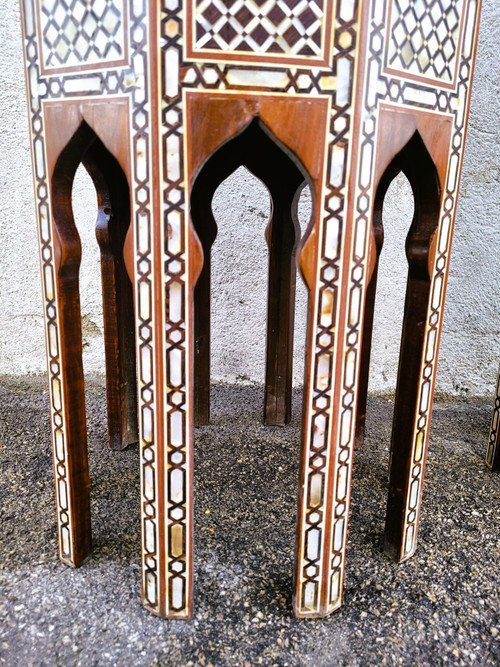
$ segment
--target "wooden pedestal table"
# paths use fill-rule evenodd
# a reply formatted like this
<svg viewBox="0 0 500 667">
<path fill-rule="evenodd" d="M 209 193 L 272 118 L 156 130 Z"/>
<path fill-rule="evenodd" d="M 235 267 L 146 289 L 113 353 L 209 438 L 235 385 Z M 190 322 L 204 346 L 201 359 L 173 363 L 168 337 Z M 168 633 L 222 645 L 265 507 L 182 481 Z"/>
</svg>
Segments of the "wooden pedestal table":
<svg viewBox="0 0 500 667">
<path fill-rule="evenodd" d="M 480 0 L 316 0 L 312 2 L 235 0 L 91 1 L 21 0 L 44 294 L 61 559 L 77 566 L 90 551 L 90 533 L 78 292 L 79 245 L 72 220 L 70 197 L 72 177 L 79 161 L 89 166 L 97 184 L 105 182 L 102 215 L 119 221 L 120 233 L 108 252 L 115 259 L 123 243 L 135 299 L 135 326 L 141 459 L 142 565 L 144 605 L 154 613 L 171 618 L 190 618 L 192 606 L 192 422 L 208 420 L 209 254 L 215 231 L 209 203 L 216 184 L 242 163 L 268 184 L 276 206 L 267 234 L 270 251 L 270 301 L 265 421 L 277 424 L 287 420 L 294 280 L 293 259 L 297 238 L 294 208 L 302 180 L 311 187 L 314 214 L 296 253 L 310 295 L 294 604 L 297 616 L 324 616 L 341 605 L 357 403 L 362 417 L 367 383 L 361 360 L 367 365 L 383 197 L 392 177 L 403 169 L 415 194 L 415 215 L 407 238 L 408 280 L 392 447 L 385 548 L 399 561 L 409 557 L 415 549 L 450 247 L 463 151 L 480 7 Z M 123 273 L 109 284 L 110 263 L 105 267 L 105 291 L 118 298 Z M 116 345 L 124 318 L 118 314 L 110 339 Z M 129 189 L 131 232 L 124 242 L 128 202 L 125 181 Z M 122 370 L 130 365 L 122 361 L 114 366 L 115 382 Z M 131 404 L 127 395 L 120 404 L 121 411 Z"/>
</svg>

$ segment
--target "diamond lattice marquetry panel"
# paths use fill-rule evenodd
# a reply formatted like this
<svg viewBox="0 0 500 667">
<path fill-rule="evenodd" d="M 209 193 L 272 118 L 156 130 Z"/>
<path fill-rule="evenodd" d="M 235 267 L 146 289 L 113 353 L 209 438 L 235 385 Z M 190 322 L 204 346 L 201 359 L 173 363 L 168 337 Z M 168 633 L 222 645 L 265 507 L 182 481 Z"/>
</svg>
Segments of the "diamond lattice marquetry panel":
<svg viewBox="0 0 500 667">
<path fill-rule="evenodd" d="M 463 0 L 393 0 L 391 16 L 391 37 L 389 44 L 387 63 L 390 67 L 417 75 L 439 79 L 445 82 L 453 82 L 460 30 L 460 25 L 463 6 Z"/>
<path fill-rule="evenodd" d="M 324 0 L 193 0 L 195 4 L 196 38 L 195 50 L 202 49 L 257 53 L 285 54 L 299 56 L 318 56 L 322 49 L 322 30 L 324 19 Z"/>
<path fill-rule="evenodd" d="M 40 18 L 43 47 L 43 63 L 45 69 L 68 67 L 84 64 L 94 64 L 122 59 L 124 54 L 124 19 L 123 0 L 42 0 Z"/>
</svg>

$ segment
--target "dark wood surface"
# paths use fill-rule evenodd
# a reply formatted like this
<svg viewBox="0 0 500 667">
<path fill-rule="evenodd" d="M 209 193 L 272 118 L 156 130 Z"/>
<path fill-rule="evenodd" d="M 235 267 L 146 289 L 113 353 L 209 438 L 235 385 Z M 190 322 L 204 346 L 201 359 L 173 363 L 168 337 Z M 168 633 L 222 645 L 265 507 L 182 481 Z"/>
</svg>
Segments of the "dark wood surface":
<svg viewBox="0 0 500 667">
<path fill-rule="evenodd" d="M 101 253 L 101 277 L 103 300 L 103 310 L 109 446 L 113 449 L 121 449 L 138 440 L 134 318 L 132 285 L 125 264 L 123 250 L 126 236 L 130 226 L 130 195 L 127 180 L 120 166 L 97 137 L 83 158 L 83 164 L 93 180 L 98 199 L 98 212 L 96 226 L 96 235 Z"/>
</svg>

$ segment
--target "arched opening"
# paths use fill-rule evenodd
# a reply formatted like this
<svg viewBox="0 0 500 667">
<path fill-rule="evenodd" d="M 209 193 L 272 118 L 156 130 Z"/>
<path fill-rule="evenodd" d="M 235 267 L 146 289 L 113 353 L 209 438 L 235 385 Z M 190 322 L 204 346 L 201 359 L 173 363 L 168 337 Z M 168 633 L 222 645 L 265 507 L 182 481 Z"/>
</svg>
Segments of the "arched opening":
<svg viewBox="0 0 500 667">
<path fill-rule="evenodd" d="M 79 275 L 79 285 L 82 325 L 82 340 L 83 366 L 87 385 L 89 378 L 102 373 L 102 362 L 104 355 L 104 345 L 102 301 L 101 291 L 95 289 L 95 278 L 100 272 L 101 257 L 95 234 L 95 224 L 98 213 L 97 193 L 92 179 L 81 162 L 75 173 L 72 188 L 72 209 L 76 227 L 81 240 L 81 261 Z"/>
<path fill-rule="evenodd" d="M 65 353 L 71 355 L 72 381 L 82 385 L 81 394 L 83 398 L 82 330 L 79 275 L 82 251 L 80 238 L 75 222 L 72 197 L 74 180 L 78 168 L 82 163 L 92 180 L 97 198 L 97 215 L 95 231 L 100 251 L 102 290 L 109 445 L 115 450 L 137 441 L 137 419 L 135 365 L 135 340 L 132 284 L 127 273 L 124 258 L 124 247 L 130 224 L 130 195 L 127 180 L 121 167 L 87 123 L 83 121 L 58 158 L 52 178 L 52 192 L 53 212 L 59 247 L 57 266 L 57 277 L 64 306 L 61 311 L 64 322 L 63 348 Z M 95 326 L 95 322 L 83 321 L 86 328 Z M 81 410 L 84 418 L 85 411 L 82 405 Z"/>
<path fill-rule="evenodd" d="M 376 257 L 375 266 L 368 286 L 363 338 L 357 421 L 357 442 L 363 441 L 364 433 L 364 413 L 368 380 L 368 373 L 378 261 L 382 248 L 384 231 L 382 221 L 384 199 L 393 180 L 402 171 L 411 187 L 414 204 L 413 215 L 405 246 L 408 269 L 392 430 L 387 511 L 385 533 L 385 551 L 399 561 L 410 555 L 414 544 L 418 485 L 407 481 L 422 473 L 425 458 L 423 439 L 413 454 L 413 447 L 417 418 L 422 405 L 429 406 L 430 383 L 427 381 L 427 394 L 420 395 L 420 377 L 424 355 L 424 346 L 431 285 L 431 271 L 435 234 L 439 221 L 442 190 L 436 166 L 420 134 L 417 130 L 401 151 L 395 156 L 382 175 L 376 190 L 373 221 L 373 246 Z M 412 522 L 412 530 L 406 528 L 406 520 Z M 412 496 L 407 504 L 410 487 Z M 414 508 L 407 514 L 407 506 Z"/>
<path fill-rule="evenodd" d="M 217 234 L 211 249 L 211 330 L 213 338 L 211 361 L 211 373 L 214 380 L 228 382 L 251 382 L 261 379 L 264 375 L 266 328 L 266 311 L 267 285 L 263 277 L 267 275 L 268 253 L 263 232 L 270 218 L 272 202 L 267 187 L 245 167 L 239 167 L 217 187 L 212 202 L 212 210 L 217 226 Z M 231 323 L 245 323 L 243 327 L 235 326 Z"/>
<path fill-rule="evenodd" d="M 392 440 L 400 438 L 402 419 L 408 428 L 406 413 L 413 419 L 413 413 L 407 403 L 416 390 L 430 287 L 430 279 L 428 263 L 433 235 L 438 225 L 441 195 L 441 188 L 436 167 L 420 135 L 417 131 L 407 144 L 393 159 L 382 176 L 376 191 L 373 219 L 373 236 L 376 258 L 374 269 L 367 289 L 357 415 L 356 440 L 361 445 L 364 439 L 370 361 L 373 354 L 373 372 L 376 376 L 375 391 L 389 393 L 394 383 L 394 375 L 391 370 L 399 353 Z M 408 271 L 405 290 L 405 281 L 400 269 L 404 250 L 408 264 Z M 385 305 L 375 311 L 376 293 Z M 396 331 L 401 327 L 402 335 L 388 338 L 387 332 Z M 379 259 L 384 246 L 384 265 L 379 274 Z M 375 328 L 374 345 L 372 350 L 372 333 Z"/>
<path fill-rule="evenodd" d="M 384 197 L 382 213 L 384 244 L 379 262 L 377 284 L 377 296 L 379 307 L 375 310 L 374 321 L 374 336 L 372 344 L 372 352 L 370 384 L 374 384 L 376 393 L 391 394 L 393 398 L 396 381 L 400 341 L 400 333 L 402 328 L 406 286 L 406 272 L 404 268 L 406 263 L 405 240 L 413 218 L 415 205 L 411 185 L 402 170 L 391 182 Z"/>
<path fill-rule="evenodd" d="M 256 117 L 244 130 L 221 146 L 205 163 L 195 179 L 191 195 L 190 210 L 193 225 L 203 246 L 204 263 L 194 294 L 195 316 L 195 348 L 194 371 L 195 423 L 208 423 L 210 396 L 210 304 L 211 282 L 211 249 L 217 234 L 217 225 L 212 206 L 215 193 L 219 185 L 239 168 L 243 166 L 266 186 L 271 200 L 270 214 L 265 229 L 265 237 L 268 247 L 267 336 L 264 422 L 268 424 L 284 424 L 290 420 L 293 364 L 293 339 L 296 275 L 295 255 L 300 235 L 300 226 L 298 216 L 298 203 L 304 184 L 310 181 L 308 174 L 298 159 L 271 134 L 270 130 Z M 241 369 L 239 375 L 246 375 L 245 369 Z M 241 326 L 242 322 L 235 322 L 233 326 Z M 235 293 L 234 298 L 243 298 Z M 246 252 L 243 245 L 240 252 Z"/>
<path fill-rule="evenodd" d="M 306 344 L 308 314 L 309 292 L 304 279 L 299 279 L 296 284 L 295 324 L 294 329 L 294 354 L 293 383 L 295 387 L 303 386 L 305 374 Z M 305 239 L 312 219 L 313 209 L 313 203 L 312 192 L 307 182 L 304 182 L 304 186 L 300 192 L 297 209 L 297 214 L 300 230 L 301 239 Z"/>
<path fill-rule="evenodd" d="M 400 333 L 402 328 L 406 286 L 406 273 L 403 268 L 406 262 L 405 242 L 414 214 L 414 199 L 410 183 L 402 171 L 398 173 L 390 183 L 382 201 L 377 201 L 373 223 L 377 258 L 377 262 L 367 289 L 360 377 L 360 384 L 356 438 L 358 446 L 364 443 L 365 435 L 365 421 L 370 422 L 369 408 L 367 404 L 367 393 L 383 395 L 393 401 L 394 397 L 400 348 Z"/>
</svg>

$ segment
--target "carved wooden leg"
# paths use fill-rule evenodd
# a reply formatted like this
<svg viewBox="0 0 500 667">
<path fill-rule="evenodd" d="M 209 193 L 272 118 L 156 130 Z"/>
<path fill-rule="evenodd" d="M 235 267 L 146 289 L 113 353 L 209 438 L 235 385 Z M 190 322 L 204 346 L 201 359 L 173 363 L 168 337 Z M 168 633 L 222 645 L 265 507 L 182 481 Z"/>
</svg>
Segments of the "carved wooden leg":
<svg viewBox="0 0 500 667">
<path fill-rule="evenodd" d="M 123 254 L 125 238 L 130 224 L 130 195 L 125 175 L 116 161 L 104 147 L 100 141 L 96 140 L 83 159 L 84 165 L 91 176 L 97 191 L 99 204 L 96 233 L 101 252 L 101 264 L 106 372 L 108 430 L 109 446 L 113 449 L 121 449 L 138 440 L 134 316 L 132 286 L 126 268 Z"/>
<path fill-rule="evenodd" d="M 35 155 L 38 181 L 38 214 L 40 230 L 43 284 L 45 299 L 48 364 L 60 552 L 62 561 L 77 567 L 91 551 L 90 492 L 87 456 L 80 304 L 78 285 L 78 276 L 81 254 L 80 240 L 74 223 L 71 198 L 74 175 L 78 166 L 87 154 L 97 169 L 107 174 L 105 150 L 95 132 L 87 122 L 94 124 L 124 164 L 123 152 L 127 150 L 127 143 L 122 141 L 126 106 L 122 104 L 101 106 L 95 109 L 91 103 L 61 101 L 47 106 L 39 120 L 43 142 L 39 143 Z M 107 183 L 113 200 L 116 187 L 108 179 Z"/>
<path fill-rule="evenodd" d="M 203 266 L 194 289 L 194 359 L 193 363 L 194 383 L 194 412 L 193 417 L 195 425 L 208 424 L 210 420 L 210 370 L 211 332 L 211 249 L 217 235 L 217 225 L 212 212 L 212 201 L 217 187 L 241 165 L 244 153 L 237 138 L 227 145 L 222 147 L 211 156 L 198 175 L 192 189 L 190 201 L 190 210 L 192 222 L 203 251 Z"/>
<path fill-rule="evenodd" d="M 412 138 L 395 158 L 389 169 L 402 169 L 411 184 L 415 201 L 415 213 L 406 243 L 406 249 L 409 267 L 396 395 L 391 448 L 390 475 L 385 536 L 385 551 L 400 562 L 411 556 L 415 550 L 433 394 L 437 352 L 437 314 L 445 287 L 445 275 L 441 272 L 434 276 L 435 244 L 441 209 L 441 184 L 443 180 L 444 164 L 437 168 L 420 134 L 416 131 Z M 427 143 L 431 135 L 434 139 L 434 148 L 447 155 L 450 138 L 450 128 L 436 119 L 433 130 L 431 123 L 427 128 Z M 441 129 L 441 138 L 436 136 Z"/>
<path fill-rule="evenodd" d="M 194 291 L 194 328 L 195 332 L 194 371 L 194 425 L 210 424 L 210 419 L 210 328 L 211 316 L 210 310 L 211 300 L 211 270 L 210 251 L 206 252 L 204 247 L 204 261 L 203 268 Z"/>
<path fill-rule="evenodd" d="M 210 383 L 211 317 L 211 248 L 217 234 L 217 227 L 211 208 L 212 198 L 219 183 L 215 183 L 213 177 L 208 179 L 200 178 L 191 198 L 191 217 L 203 250 L 203 267 L 197 281 L 194 291 L 194 358 L 193 362 L 194 384 L 194 412 L 193 417 L 195 425 L 208 424 L 210 420 Z M 208 169 L 207 173 L 213 176 L 215 170 Z"/>
<path fill-rule="evenodd" d="M 303 176 L 286 155 L 282 154 L 281 165 L 279 160 L 272 161 L 273 171 L 265 181 L 270 191 L 273 204 L 271 218 L 265 233 L 269 251 L 267 326 L 266 366 L 264 414 L 264 423 L 270 425 L 280 425 L 288 423 L 291 418 L 291 403 L 293 372 L 293 340 L 295 304 L 296 271 L 295 254 L 299 233 L 297 217 L 298 189 L 303 181 Z M 268 158 L 263 156 L 264 162 Z"/>
<path fill-rule="evenodd" d="M 489 468 L 494 471 L 500 469 L 500 367 L 499 370 L 491 422 L 486 457 L 486 463 Z"/>
<path fill-rule="evenodd" d="M 335 169 L 328 163 L 321 192 L 313 191 L 315 225 L 302 242 L 299 258 L 303 276 L 310 291 L 307 341 L 306 378 L 304 393 L 304 418 L 297 533 L 297 545 L 293 610 L 299 618 L 326 616 L 341 605 L 350 498 L 352 459 L 355 423 L 355 356 L 344 340 L 352 346 L 357 344 L 361 299 L 358 286 L 349 294 L 349 282 L 340 278 L 355 266 L 348 253 L 353 234 L 344 228 L 343 199 L 346 193 L 344 185 L 336 179 Z M 336 138 L 334 146 L 326 149 L 341 164 L 347 157 L 347 146 Z M 367 271 L 364 258 L 359 259 L 357 270 Z"/>
<path fill-rule="evenodd" d="M 58 157 L 51 177 L 46 178 L 51 193 L 52 215 L 51 235 L 54 240 L 55 271 L 52 277 L 50 262 L 45 263 L 43 274 L 46 301 L 50 302 L 47 308 L 47 345 L 49 368 L 49 382 L 53 430 L 53 440 L 60 557 L 66 564 L 78 567 L 91 552 L 90 489 L 88 466 L 85 404 L 82 351 L 81 319 L 78 276 L 81 257 L 80 239 L 74 223 L 71 199 L 71 192 L 74 175 L 87 145 L 93 140 L 87 126 L 81 126 Z M 47 124 L 46 135 L 48 146 L 58 132 L 58 126 Z M 42 244 L 42 258 L 50 256 L 50 242 Z"/>
</svg>

